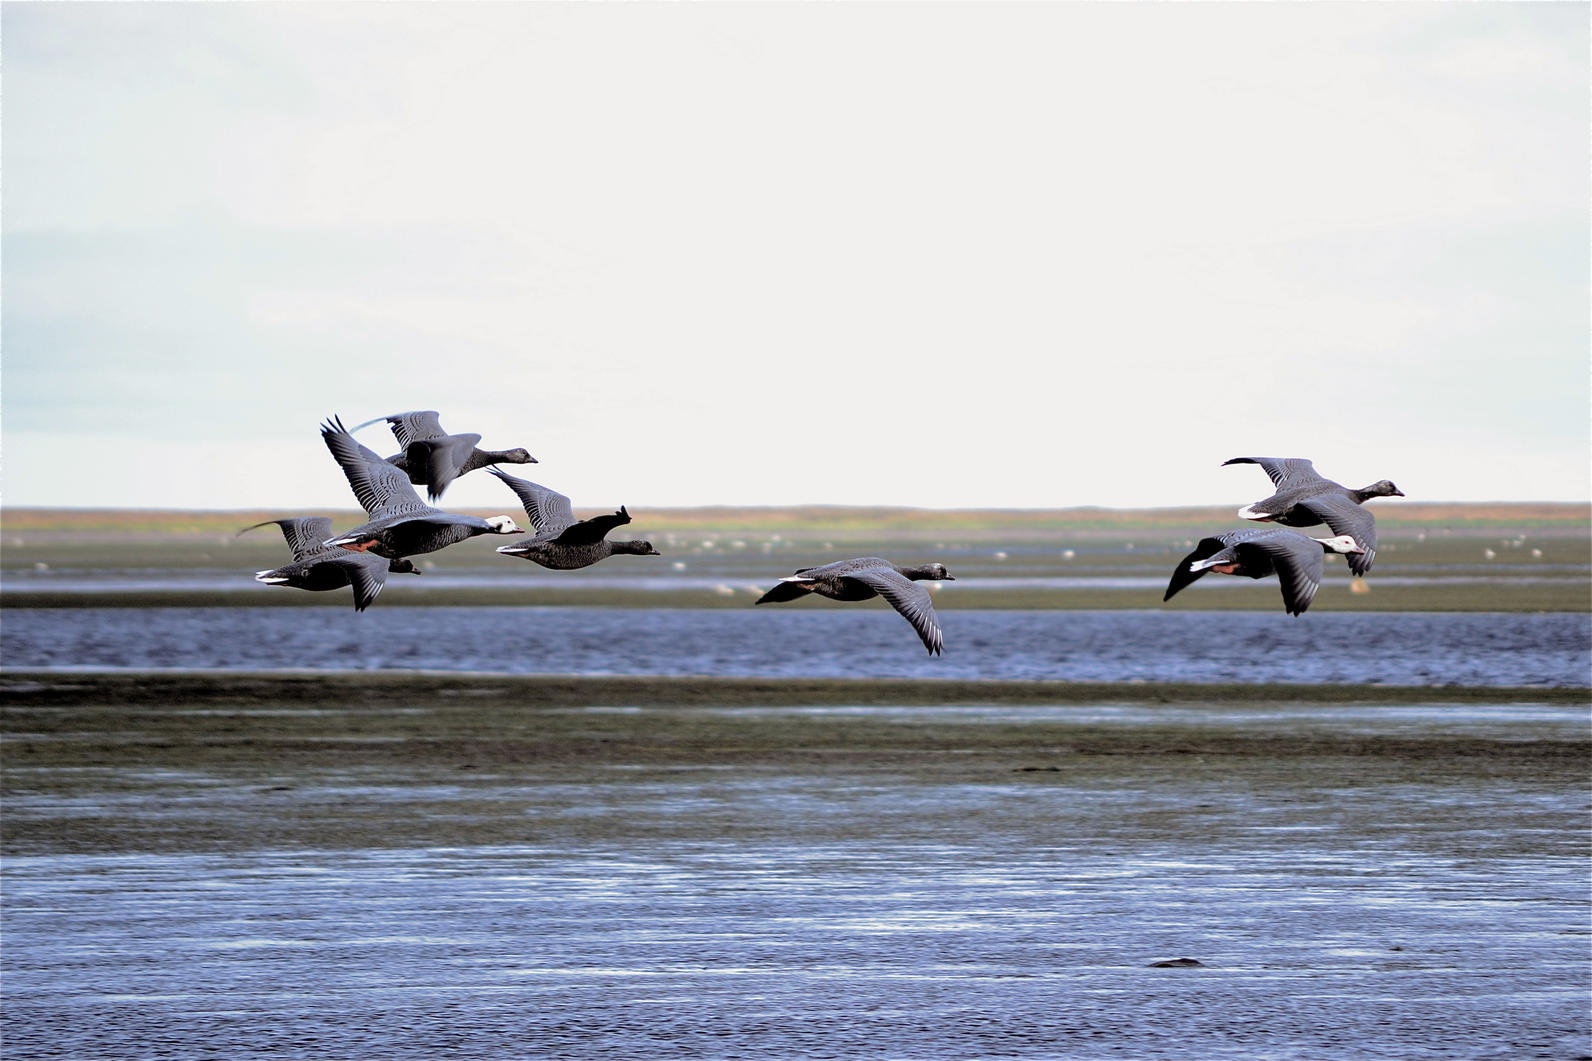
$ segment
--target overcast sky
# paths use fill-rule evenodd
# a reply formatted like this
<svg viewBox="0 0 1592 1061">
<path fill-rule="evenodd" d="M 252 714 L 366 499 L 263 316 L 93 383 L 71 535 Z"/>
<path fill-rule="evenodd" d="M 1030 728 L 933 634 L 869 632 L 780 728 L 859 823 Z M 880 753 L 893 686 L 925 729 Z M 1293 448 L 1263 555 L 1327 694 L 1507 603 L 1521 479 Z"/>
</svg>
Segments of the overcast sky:
<svg viewBox="0 0 1592 1061">
<path fill-rule="evenodd" d="M 518 471 L 572 496 L 577 507 L 808 503 L 1026 507 L 1242 504 L 1270 491 L 1258 468 L 1218 466 L 1232 455 L 1305 456 L 1349 486 L 1392 477 L 1412 500 L 1587 499 L 1591 492 L 1589 4 L 907 3 L 7 4 L 3 7 L 3 438 L 0 502 L 22 505 L 311 509 L 354 505 L 316 425 L 426 408 L 495 448 L 526 446 L 542 464 Z M 448 491 L 449 506 L 518 511 L 502 484 L 477 473 Z M 396 451 L 384 424 L 359 432 L 372 449 Z"/>
</svg>

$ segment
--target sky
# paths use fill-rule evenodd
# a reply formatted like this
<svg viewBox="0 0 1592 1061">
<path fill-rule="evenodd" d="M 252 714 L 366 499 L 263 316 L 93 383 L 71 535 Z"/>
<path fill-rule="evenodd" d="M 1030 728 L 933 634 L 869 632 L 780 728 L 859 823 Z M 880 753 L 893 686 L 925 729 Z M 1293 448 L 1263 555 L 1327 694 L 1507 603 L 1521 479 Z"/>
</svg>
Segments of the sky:
<svg viewBox="0 0 1592 1061">
<path fill-rule="evenodd" d="M 0 7 L 0 322 L 0 505 L 318 510 L 355 506 L 316 429 L 423 408 L 495 449 L 525 446 L 541 463 L 510 469 L 571 496 L 576 507 L 809 504 L 1029 508 L 1245 504 L 1271 491 L 1258 468 L 1220 466 L 1230 456 L 1302 456 L 1347 486 L 1392 478 L 1412 501 L 1587 500 L 1592 493 L 1592 79 L 1588 4 L 908 3 L 7 3 Z M 449 488 L 446 507 L 518 511 L 503 485 L 478 472 Z M 384 455 L 397 447 L 380 422 L 358 436 Z"/>
</svg>

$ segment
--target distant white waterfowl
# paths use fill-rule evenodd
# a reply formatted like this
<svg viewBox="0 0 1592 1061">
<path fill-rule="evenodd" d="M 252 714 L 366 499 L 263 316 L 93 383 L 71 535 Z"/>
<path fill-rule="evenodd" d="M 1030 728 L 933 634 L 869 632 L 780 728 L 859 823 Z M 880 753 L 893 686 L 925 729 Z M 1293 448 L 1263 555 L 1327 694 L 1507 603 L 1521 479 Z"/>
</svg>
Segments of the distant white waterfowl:
<svg viewBox="0 0 1592 1061">
<path fill-rule="evenodd" d="M 1201 539 L 1193 551 L 1183 558 L 1174 570 L 1162 601 L 1166 601 L 1209 572 L 1259 579 L 1277 574 L 1285 609 L 1291 615 L 1298 616 L 1307 609 L 1320 587 L 1324 572 L 1325 552 L 1343 553 L 1351 557 L 1360 553 L 1362 546 L 1350 535 L 1339 535 L 1329 538 L 1314 538 L 1275 528 L 1234 530 Z"/>
<path fill-rule="evenodd" d="M 584 568 L 615 554 L 642 555 L 661 555 L 648 541 L 608 541 L 605 535 L 632 520 L 624 505 L 614 514 L 576 520 L 569 497 L 543 486 L 490 467 L 488 472 L 503 481 L 519 497 L 534 532 L 533 536 L 498 548 L 497 552 L 522 558 L 550 569 L 567 570 Z"/>
<path fill-rule="evenodd" d="M 431 552 L 481 534 L 517 534 L 523 531 L 507 514 L 485 518 L 442 511 L 423 503 L 402 471 L 356 441 L 335 416 L 321 426 L 321 434 L 334 458 L 343 470 L 358 500 L 372 520 L 324 543 L 358 551 L 370 551 L 390 559 Z"/>
<path fill-rule="evenodd" d="M 384 459 L 407 474 L 410 483 L 427 486 L 429 500 L 436 501 L 455 478 L 474 470 L 502 463 L 520 464 L 539 463 L 523 448 L 504 450 L 484 450 L 477 448 L 482 436 L 474 433 L 450 434 L 441 427 L 438 411 L 421 410 L 379 417 L 354 427 L 355 431 L 381 420 L 386 420 L 403 452 Z"/>
<path fill-rule="evenodd" d="M 242 529 L 239 534 L 267 525 L 278 525 L 293 556 L 293 562 L 271 570 L 256 572 L 255 581 L 311 591 L 328 591 L 352 585 L 355 611 L 363 612 L 384 588 L 386 575 L 390 573 L 421 574 L 408 559 L 389 559 L 372 553 L 356 552 L 325 544 L 332 532 L 332 520 L 325 517 L 297 517 L 263 521 Z"/>
<path fill-rule="evenodd" d="M 1247 463 L 1260 465 L 1277 488 L 1274 494 L 1238 511 L 1239 518 L 1307 528 L 1325 523 L 1336 535 L 1350 535 L 1360 544 L 1362 552 L 1348 557 L 1349 569 L 1357 576 L 1364 576 L 1374 564 L 1377 540 L 1374 515 L 1362 504 L 1373 497 L 1406 496 L 1390 480 L 1381 480 L 1361 489 L 1351 489 L 1318 474 L 1310 460 L 1301 458 L 1239 457 L 1226 460 L 1222 466 Z"/>
<path fill-rule="evenodd" d="M 904 567 L 878 557 L 862 557 L 801 569 L 784 578 L 754 603 L 759 604 L 792 601 L 813 593 L 839 601 L 859 601 L 881 596 L 911 624 L 932 656 L 943 652 L 943 634 L 928 591 L 917 583 L 921 581 L 955 581 L 942 564 L 934 563 L 912 567 Z"/>
</svg>

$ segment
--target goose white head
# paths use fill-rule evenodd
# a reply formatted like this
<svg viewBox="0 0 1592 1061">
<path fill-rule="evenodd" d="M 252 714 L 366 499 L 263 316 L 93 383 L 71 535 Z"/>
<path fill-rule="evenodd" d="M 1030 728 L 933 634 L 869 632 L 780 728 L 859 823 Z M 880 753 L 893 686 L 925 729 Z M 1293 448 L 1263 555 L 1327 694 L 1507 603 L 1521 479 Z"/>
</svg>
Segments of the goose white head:
<svg viewBox="0 0 1592 1061">
<path fill-rule="evenodd" d="M 522 529 L 516 524 L 512 518 L 506 515 L 498 515 L 485 518 L 485 522 L 489 525 L 490 529 L 489 533 L 500 534 L 512 534 L 523 533 Z"/>
<path fill-rule="evenodd" d="M 1315 538 L 1327 551 L 1342 554 L 1362 554 L 1366 551 L 1352 535 L 1343 534 L 1328 538 Z"/>
</svg>

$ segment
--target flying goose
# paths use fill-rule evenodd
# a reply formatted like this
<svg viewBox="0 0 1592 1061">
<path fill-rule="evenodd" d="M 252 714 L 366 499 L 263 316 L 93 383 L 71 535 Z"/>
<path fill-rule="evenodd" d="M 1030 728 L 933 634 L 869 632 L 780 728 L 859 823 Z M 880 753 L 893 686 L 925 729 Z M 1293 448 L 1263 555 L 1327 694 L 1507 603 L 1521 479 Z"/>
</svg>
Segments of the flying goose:
<svg viewBox="0 0 1592 1061">
<path fill-rule="evenodd" d="M 1390 480 L 1382 480 L 1360 489 L 1349 489 L 1318 474 L 1310 460 L 1299 458 L 1239 457 L 1223 461 L 1223 466 L 1246 463 L 1259 465 L 1270 477 L 1277 490 L 1273 495 L 1239 510 L 1239 518 L 1267 522 L 1274 522 L 1293 527 L 1307 527 L 1325 524 L 1337 535 L 1352 535 L 1363 550 L 1348 556 L 1347 562 L 1353 575 L 1364 576 L 1373 566 L 1377 541 L 1374 515 L 1362 504 L 1375 496 L 1406 496 Z"/>
<path fill-rule="evenodd" d="M 371 520 L 349 532 L 327 540 L 325 544 L 357 551 L 371 551 L 390 560 L 433 551 L 480 534 L 519 534 L 522 529 L 506 514 L 486 518 L 446 512 L 423 503 L 402 471 L 356 441 L 335 416 L 323 424 L 320 433 Z"/>
<path fill-rule="evenodd" d="M 366 552 L 353 552 L 323 543 L 332 534 L 332 520 L 325 517 L 298 517 L 264 521 L 239 530 L 239 534 L 267 525 L 278 525 L 293 556 L 293 562 L 275 569 L 257 572 L 254 580 L 267 584 L 277 584 L 310 591 L 328 591 L 352 585 L 355 611 L 361 612 L 372 603 L 384 587 L 386 575 L 390 573 L 421 573 L 408 559 L 390 559 Z"/>
<path fill-rule="evenodd" d="M 1325 552 L 1345 553 L 1352 557 L 1361 552 L 1361 545 L 1350 535 L 1344 534 L 1325 539 L 1313 538 L 1276 528 L 1246 528 L 1204 538 L 1175 568 L 1163 598 L 1165 602 L 1210 571 L 1258 579 L 1277 574 L 1286 612 L 1297 617 L 1308 608 L 1322 581 Z"/>
<path fill-rule="evenodd" d="M 533 536 L 498 548 L 496 552 L 520 557 L 550 569 L 569 570 L 587 567 L 615 554 L 660 555 L 648 541 L 608 541 L 605 536 L 614 529 L 632 521 L 624 505 L 614 514 L 576 520 L 569 497 L 540 485 L 490 467 L 488 472 L 503 481 L 520 499 L 534 531 Z"/>
<path fill-rule="evenodd" d="M 441 427 L 438 413 L 432 410 L 401 413 L 373 419 L 355 427 L 355 431 L 381 420 L 386 420 L 403 452 L 386 458 L 386 462 L 405 472 L 411 484 L 428 486 L 428 499 L 435 502 L 455 478 L 468 472 L 501 463 L 521 464 L 538 463 L 524 448 L 496 451 L 476 448 L 483 436 L 473 433 L 449 434 Z"/>
<path fill-rule="evenodd" d="M 918 581 L 955 581 L 942 564 L 934 563 L 913 567 L 904 567 L 878 557 L 864 557 L 837 561 L 821 566 L 799 569 L 791 576 L 785 577 L 754 603 L 759 604 L 791 601 L 812 593 L 840 601 L 859 601 L 881 596 L 913 626 L 931 656 L 943 652 L 943 633 L 928 592 Z"/>
</svg>

